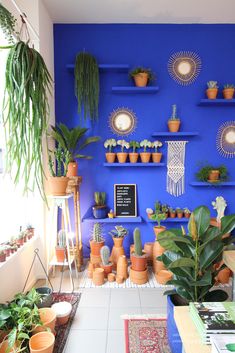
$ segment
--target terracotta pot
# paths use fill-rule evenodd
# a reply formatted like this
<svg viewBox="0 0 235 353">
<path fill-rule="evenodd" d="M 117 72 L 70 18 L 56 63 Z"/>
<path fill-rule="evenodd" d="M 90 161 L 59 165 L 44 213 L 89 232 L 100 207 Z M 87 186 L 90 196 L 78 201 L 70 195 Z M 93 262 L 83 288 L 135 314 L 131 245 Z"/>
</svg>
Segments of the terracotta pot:
<svg viewBox="0 0 235 353">
<path fill-rule="evenodd" d="M 158 227 L 159 226 L 155 226 L 153 227 L 156 238 L 157 239 L 158 234 L 166 230 L 166 227 L 162 226 Z"/>
<path fill-rule="evenodd" d="M 0 263 L 3 262 L 7 261 L 6 260 L 6 254 L 5 253 L 1 253 L 0 256 Z"/>
<path fill-rule="evenodd" d="M 179 218 L 183 218 L 183 212 L 177 212 L 177 217 Z"/>
<path fill-rule="evenodd" d="M 118 259 L 117 266 L 117 276 L 119 276 L 126 280 L 128 277 L 128 263 L 127 259 L 125 255 L 121 255 Z"/>
<path fill-rule="evenodd" d="M 66 195 L 66 190 L 69 179 L 68 177 L 49 177 L 49 184 L 50 190 L 52 195 L 57 196 L 62 196 Z"/>
<path fill-rule="evenodd" d="M 173 275 L 170 271 L 166 270 L 162 270 L 158 272 L 155 276 L 156 279 L 159 284 L 161 284 L 165 285 L 168 281 L 172 279 Z"/>
<path fill-rule="evenodd" d="M 137 163 L 138 158 L 139 154 L 137 153 L 132 153 L 134 152 L 130 153 L 129 152 L 129 157 L 130 163 Z"/>
<path fill-rule="evenodd" d="M 68 322 L 72 309 L 72 305 L 70 302 L 62 301 L 63 302 L 59 302 L 52 305 L 52 309 L 56 312 L 56 325 L 58 325 L 58 326 L 66 324 Z"/>
<path fill-rule="evenodd" d="M 170 218 L 175 218 L 176 216 L 176 212 L 170 212 Z"/>
<path fill-rule="evenodd" d="M 93 273 L 94 269 L 95 268 L 93 263 L 91 262 L 88 263 L 88 268 L 87 272 L 88 278 L 92 279 L 91 278 L 93 277 Z"/>
<path fill-rule="evenodd" d="M 108 274 L 112 272 L 113 267 L 113 263 L 111 262 L 107 265 L 105 265 L 101 264 L 100 266 L 104 271 L 104 275 L 106 279 L 108 275 Z"/>
<path fill-rule="evenodd" d="M 5 331 L 7 330 L 0 330 L 0 343 L 2 343 L 5 338 L 10 332 L 10 330 Z M 0 352 L 1 353 L 1 349 Z"/>
<path fill-rule="evenodd" d="M 147 267 L 147 255 L 137 256 L 133 253 L 131 255 L 131 266 L 134 271 L 145 271 L 145 270 Z"/>
<path fill-rule="evenodd" d="M 94 266 L 94 268 L 99 266 L 99 265 L 101 262 L 101 257 L 99 254 L 98 256 L 90 254 L 90 261 Z"/>
<path fill-rule="evenodd" d="M 144 244 L 144 251 L 147 256 L 148 260 L 147 259 L 148 263 L 152 263 L 153 259 L 153 249 L 154 243 L 152 242 L 148 242 Z"/>
<path fill-rule="evenodd" d="M 206 91 L 207 98 L 210 99 L 216 99 L 218 92 L 218 88 L 208 88 Z"/>
<path fill-rule="evenodd" d="M 92 279 L 94 284 L 97 286 L 103 285 L 104 283 L 104 269 L 102 268 L 96 268 L 93 273 L 93 279 Z"/>
<path fill-rule="evenodd" d="M 100 256 L 100 251 L 103 246 L 104 246 L 105 242 L 103 239 L 101 242 L 96 242 L 92 239 L 91 238 L 90 243 L 91 254 L 96 256 Z"/>
<path fill-rule="evenodd" d="M 40 319 L 42 323 L 42 326 L 39 326 L 34 329 L 33 328 L 33 333 L 35 334 L 39 332 L 47 331 L 49 327 L 49 330 L 50 328 L 51 332 L 54 332 L 56 320 L 56 312 L 51 308 L 44 307 L 46 308 L 41 308 L 39 309 L 39 313 Z"/>
<path fill-rule="evenodd" d="M 106 161 L 109 163 L 114 163 L 115 162 L 116 154 L 117 153 L 111 153 L 109 152 L 105 154 L 106 156 Z"/>
<path fill-rule="evenodd" d="M 147 73 L 140 73 L 136 74 L 133 78 L 136 86 L 139 87 L 146 87 L 148 83 L 148 79 L 149 77 Z"/>
<path fill-rule="evenodd" d="M 108 281 L 110 282 L 114 282 L 116 278 L 115 274 L 113 273 L 109 273 L 108 276 Z"/>
<path fill-rule="evenodd" d="M 180 120 L 169 120 L 168 123 L 168 128 L 170 132 L 177 132 L 179 131 L 180 125 L 181 124 Z"/>
<path fill-rule="evenodd" d="M 132 282 L 136 284 L 140 285 L 144 284 L 148 282 L 148 271 L 147 269 L 143 271 L 136 271 L 131 268 L 130 269 L 130 278 L 131 282 Z"/>
<path fill-rule="evenodd" d="M 116 277 L 116 281 L 118 284 L 122 284 L 124 282 L 124 278 L 122 276 L 118 275 Z"/>
<path fill-rule="evenodd" d="M 212 181 L 217 181 L 219 180 L 219 176 L 220 174 L 219 170 L 212 170 L 209 172 L 208 179 L 208 180 L 214 182 Z"/>
<path fill-rule="evenodd" d="M 11 248 L 7 249 L 4 251 L 7 258 L 8 257 L 11 255 L 11 249 L 9 249 Z"/>
<path fill-rule="evenodd" d="M 165 267 L 162 262 L 156 259 L 157 257 L 162 255 L 165 251 L 165 248 L 162 247 L 158 241 L 155 241 L 153 247 L 153 269 L 154 273 L 158 273 L 160 270 L 164 270 L 165 268 Z"/>
<path fill-rule="evenodd" d="M 29 343 L 30 352 L 33 353 L 52 353 L 53 351 L 55 340 L 55 335 L 50 332 L 41 332 L 34 335 L 30 338 Z"/>
<path fill-rule="evenodd" d="M 134 244 L 131 244 L 130 247 L 130 254 L 134 252 Z"/>
<path fill-rule="evenodd" d="M 184 213 L 184 217 L 186 218 L 190 218 L 191 214 L 192 213 Z"/>
<path fill-rule="evenodd" d="M 124 152 L 120 152 L 118 153 L 117 154 L 118 162 L 121 163 L 126 163 L 127 157 L 128 157 L 128 153 Z"/>
<path fill-rule="evenodd" d="M 155 152 L 153 153 L 152 154 L 152 159 L 153 163 L 160 163 L 161 162 L 162 154 L 163 153 L 159 153 Z"/>
<path fill-rule="evenodd" d="M 62 248 L 58 246 L 56 246 L 55 251 L 55 253 L 57 261 L 63 263 L 65 260 L 66 262 L 67 254 L 66 248 Z"/>
<path fill-rule="evenodd" d="M 123 242 L 124 238 L 118 237 L 113 237 L 114 246 L 113 246 L 110 258 L 110 261 L 113 262 L 113 269 L 116 270 L 118 258 L 122 255 L 125 255 L 125 252 L 123 246 Z"/>
<path fill-rule="evenodd" d="M 4 340 L 0 345 L 0 353 L 7 353 L 5 352 L 11 353 L 15 352 L 14 346 L 12 349 L 8 351 L 8 340 Z"/>
<path fill-rule="evenodd" d="M 225 99 L 233 99 L 234 93 L 234 88 L 227 88 L 223 90 L 223 95 Z"/>
<path fill-rule="evenodd" d="M 150 152 L 141 152 L 140 154 L 141 162 L 144 163 L 148 163 L 150 162 L 151 154 Z"/>
<path fill-rule="evenodd" d="M 218 274 L 216 278 L 219 283 L 223 284 L 227 284 L 229 281 L 231 274 L 231 270 L 229 268 L 225 268 L 221 270 Z"/>
<path fill-rule="evenodd" d="M 66 176 L 69 177 L 73 177 L 78 175 L 78 163 L 74 161 L 75 162 L 70 162 L 68 165 L 68 170 Z"/>
</svg>

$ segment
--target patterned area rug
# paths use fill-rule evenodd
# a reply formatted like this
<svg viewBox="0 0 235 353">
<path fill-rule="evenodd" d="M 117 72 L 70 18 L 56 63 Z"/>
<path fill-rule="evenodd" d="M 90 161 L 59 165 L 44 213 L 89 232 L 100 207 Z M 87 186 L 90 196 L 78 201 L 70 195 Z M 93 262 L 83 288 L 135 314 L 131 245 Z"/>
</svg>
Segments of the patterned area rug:
<svg viewBox="0 0 235 353">
<path fill-rule="evenodd" d="M 171 353 L 168 343 L 167 335 L 166 318 L 160 318 L 140 317 L 138 318 L 124 317 L 125 327 L 125 337 L 126 353 Z"/>
<path fill-rule="evenodd" d="M 53 303 L 59 302 L 62 301 L 67 301 L 71 303 L 72 305 L 72 312 L 71 312 L 69 320 L 67 324 L 59 326 L 56 326 L 55 331 L 56 329 L 56 336 L 54 348 L 53 353 L 62 353 L 64 349 L 69 333 L 75 314 L 81 297 L 81 293 L 72 293 L 74 294 L 68 293 L 53 293 Z"/>
</svg>

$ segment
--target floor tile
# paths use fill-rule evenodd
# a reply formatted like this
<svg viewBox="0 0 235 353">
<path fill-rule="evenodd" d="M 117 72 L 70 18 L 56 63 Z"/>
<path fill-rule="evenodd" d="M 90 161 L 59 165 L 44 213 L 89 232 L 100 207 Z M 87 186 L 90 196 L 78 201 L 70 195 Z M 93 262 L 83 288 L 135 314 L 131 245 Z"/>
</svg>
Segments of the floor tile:
<svg viewBox="0 0 235 353">
<path fill-rule="evenodd" d="M 103 308 L 101 307 L 82 307 L 78 306 L 78 308 L 71 328 L 73 329 L 86 330 L 103 330 L 107 329 L 108 325 L 108 311 L 109 311 L 108 307 Z"/>
<path fill-rule="evenodd" d="M 130 315 L 141 314 L 141 310 L 140 307 L 111 307 L 109 312 L 109 316 L 108 329 L 115 330 L 123 330 L 124 328 L 124 322 L 122 318 L 121 320 L 121 315 L 128 314 L 126 315 Z"/>
<path fill-rule="evenodd" d="M 140 301 L 139 294 L 138 290 L 134 289 L 111 289 L 111 294 L 110 307 L 136 307 L 140 306 Z"/>
<path fill-rule="evenodd" d="M 148 314 L 152 315 L 153 314 L 160 315 L 160 317 L 166 317 L 167 310 L 166 306 L 162 306 L 164 307 L 141 307 L 141 310 L 142 314 Z"/>
<path fill-rule="evenodd" d="M 161 307 L 165 308 L 166 307 L 167 299 L 163 294 L 165 292 L 152 289 L 148 289 L 150 290 L 145 290 L 139 291 L 141 306 L 144 307 L 156 307 L 161 308 Z"/>
<path fill-rule="evenodd" d="M 122 330 L 109 330 L 108 332 L 108 336 L 106 353 L 124 353 L 125 351 L 125 340 L 124 331 Z M 100 351 L 99 351 L 99 353 L 104 353 Z M 98 352 L 98 351 L 99 350 L 95 351 Z"/>
<path fill-rule="evenodd" d="M 104 307 L 109 306 L 110 294 L 110 289 L 104 289 L 92 288 L 90 289 L 85 289 L 82 294 L 81 301 L 80 299 L 79 307 Z"/>
<path fill-rule="evenodd" d="M 106 351 L 106 345 L 107 331 L 105 330 L 71 330 L 69 335 L 68 340 L 64 353 L 95 353 L 93 352 L 101 353 L 105 353 Z"/>
</svg>

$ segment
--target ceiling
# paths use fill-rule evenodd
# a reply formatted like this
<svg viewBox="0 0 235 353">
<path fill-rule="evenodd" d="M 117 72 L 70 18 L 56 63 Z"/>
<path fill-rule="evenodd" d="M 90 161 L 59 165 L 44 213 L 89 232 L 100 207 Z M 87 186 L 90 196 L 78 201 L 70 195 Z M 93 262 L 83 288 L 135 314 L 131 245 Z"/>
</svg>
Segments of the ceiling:
<svg viewBox="0 0 235 353">
<path fill-rule="evenodd" d="M 145 0 L 43 0 L 47 8 L 54 23 L 235 23 L 235 0 Z"/>
</svg>

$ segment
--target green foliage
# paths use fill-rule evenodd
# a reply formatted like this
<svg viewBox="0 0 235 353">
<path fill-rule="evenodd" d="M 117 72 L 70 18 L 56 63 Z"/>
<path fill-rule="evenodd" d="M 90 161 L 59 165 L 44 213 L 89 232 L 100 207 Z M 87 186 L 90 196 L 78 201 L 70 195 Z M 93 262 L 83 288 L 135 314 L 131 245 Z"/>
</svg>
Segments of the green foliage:
<svg viewBox="0 0 235 353">
<path fill-rule="evenodd" d="M 96 207 L 97 206 L 105 206 L 106 200 L 106 193 L 104 192 L 94 192 L 94 198 Z"/>
<path fill-rule="evenodd" d="M 226 216 L 222 218 L 221 229 L 216 227 L 210 226 L 210 212 L 208 208 L 204 206 L 200 206 L 194 210 L 190 218 L 188 226 L 188 234 L 186 235 L 178 229 L 173 229 L 163 232 L 158 235 L 159 244 L 164 247 L 167 251 L 161 256 L 157 258 L 163 262 L 167 269 L 173 273 L 173 279 L 167 283 L 174 285 L 177 293 L 182 297 L 188 301 L 204 301 L 207 294 L 216 282 L 215 278 L 218 272 L 213 265 L 222 260 L 222 255 L 225 245 L 234 242 L 234 238 L 224 239 L 221 238 L 225 233 L 230 232 L 235 228 L 235 215 Z"/>
<path fill-rule="evenodd" d="M 208 81 L 207 84 L 208 88 L 211 89 L 216 88 L 217 89 L 218 88 L 217 81 Z"/>
<path fill-rule="evenodd" d="M 209 164 L 207 164 L 201 168 L 196 174 L 196 176 L 197 180 L 202 181 L 208 181 L 210 171 L 213 170 L 219 170 L 220 175 L 219 176 L 219 181 L 226 181 L 228 177 L 227 174 L 228 173 L 227 168 L 223 165 L 216 167 L 213 166 Z"/>
<path fill-rule="evenodd" d="M 79 126 L 70 129 L 64 124 L 61 123 L 55 126 L 51 126 L 52 130 L 51 135 L 55 140 L 61 146 L 64 151 L 69 151 L 69 158 L 70 162 L 74 162 L 76 158 L 90 159 L 93 157 L 79 154 L 80 151 L 88 145 L 92 143 L 100 140 L 100 137 L 96 136 L 90 137 L 84 139 L 84 135 L 88 130 L 87 128 L 83 128 Z"/>
<path fill-rule="evenodd" d="M 102 264 L 105 266 L 109 265 L 110 250 L 108 246 L 103 246 L 100 251 L 101 258 L 102 260 Z"/>
<path fill-rule="evenodd" d="M 92 238 L 94 242 L 101 242 L 103 240 L 102 233 L 102 227 L 101 223 L 94 223 L 92 231 Z"/>
<path fill-rule="evenodd" d="M 140 231 L 138 228 L 135 228 L 134 233 L 134 243 L 135 255 L 138 256 L 142 256 L 142 247 Z"/>
<path fill-rule="evenodd" d="M 225 89 L 234 89 L 235 87 L 233 84 L 226 84 L 222 87 Z"/>
<path fill-rule="evenodd" d="M 115 226 L 115 229 L 110 231 L 109 234 L 114 237 L 122 238 L 128 234 L 128 230 L 121 225 L 119 226 Z"/>
<path fill-rule="evenodd" d="M 147 73 L 148 75 L 148 80 L 150 81 L 154 81 L 155 79 L 155 75 L 153 71 L 149 68 L 139 67 L 134 68 L 132 71 L 129 72 L 129 77 L 132 78 L 136 75 L 140 73 Z"/>
<path fill-rule="evenodd" d="M 68 168 L 68 165 L 70 160 L 70 156 L 69 151 L 63 151 L 61 145 L 58 145 L 58 148 L 56 148 L 52 151 L 50 151 L 48 163 L 49 163 L 49 168 L 50 172 L 53 177 L 59 177 L 66 176 Z M 51 154 L 52 153 L 55 160 L 55 164 Z"/>
<path fill-rule="evenodd" d="M 164 213 L 158 213 L 160 212 L 153 214 L 151 217 L 151 219 L 157 221 L 158 225 L 158 227 L 161 227 L 161 221 L 165 220 L 167 218 L 166 215 L 165 211 Z"/>
<path fill-rule="evenodd" d="M 172 114 L 170 118 L 168 119 L 171 120 L 180 120 L 179 116 L 178 118 L 177 115 L 177 108 L 176 104 L 173 104 L 172 107 Z"/>
<path fill-rule="evenodd" d="M 141 147 L 140 146 L 139 142 L 135 141 L 130 141 L 129 146 L 130 144 L 130 148 L 131 146 L 133 150 L 133 153 L 135 153 L 137 148 Z"/>
<path fill-rule="evenodd" d="M 148 146 L 149 149 L 150 147 L 151 149 L 152 145 L 151 141 L 150 141 L 146 139 L 142 140 L 140 143 L 140 147 L 143 147 L 144 148 L 144 152 L 146 152 Z"/>
<path fill-rule="evenodd" d="M 58 233 L 58 246 L 61 248 L 66 248 L 66 231 L 63 229 L 61 229 Z"/>
<path fill-rule="evenodd" d="M 74 71 L 75 79 L 75 94 L 77 98 L 78 104 L 78 113 L 81 114 L 82 110 L 82 106 L 84 109 L 84 119 L 86 119 L 88 115 L 93 122 L 98 119 L 99 90 L 99 71 L 97 62 L 95 58 L 91 55 L 84 52 L 80 52 L 76 57 L 75 67 Z"/>
<path fill-rule="evenodd" d="M 14 38 L 13 36 L 15 29 L 16 20 L 12 14 L 1 4 L 0 5 L 0 26 L 9 44 L 13 44 L 14 42 Z"/>
<path fill-rule="evenodd" d="M 15 184 L 24 181 L 24 192 L 33 190 L 36 184 L 44 197 L 43 179 L 44 175 L 42 157 L 42 153 L 43 137 L 47 129 L 47 121 L 49 113 L 49 107 L 47 95 L 50 90 L 52 80 L 42 57 L 34 48 L 30 48 L 28 44 L 20 41 L 10 49 L 7 61 L 5 77 L 6 78 L 4 102 L 4 112 L 3 117 L 7 146 L 6 156 L 7 162 L 7 171 L 13 174 Z"/>
</svg>

